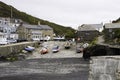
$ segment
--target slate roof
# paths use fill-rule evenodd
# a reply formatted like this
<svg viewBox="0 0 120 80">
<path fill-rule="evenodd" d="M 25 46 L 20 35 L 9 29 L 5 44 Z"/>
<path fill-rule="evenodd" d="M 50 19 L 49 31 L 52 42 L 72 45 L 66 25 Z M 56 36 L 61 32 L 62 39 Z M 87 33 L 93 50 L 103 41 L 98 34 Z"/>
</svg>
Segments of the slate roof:
<svg viewBox="0 0 120 80">
<path fill-rule="evenodd" d="M 22 26 L 28 29 L 43 29 L 37 25 L 35 25 L 23 24 Z"/>
<path fill-rule="evenodd" d="M 47 25 L 34 25 L 24 24 L 21 26 L 25 26 L 23 27 L 30 29 L 34 29 L 47 30 L 51 30 L 52 28 Z"/>
<path fill-rule="evenodd" d="M 91 31 L 98 30 L 103 27 L 103 24 L 84 24 L 78 27 L 78 31 Z"/>
<path fill-rule="evenodd" d="M 47 30 L 51 30 L 52 28 L 50 26 L 46 25 L 40 25 L 41 28 Z"/>
<path fill-rule="evenodd" d="M 106 23 L 105 26 L 106 29 L 109 28 L 107 29 L 112 28 L 120 28 L 120 23 Z"/>
</svg>

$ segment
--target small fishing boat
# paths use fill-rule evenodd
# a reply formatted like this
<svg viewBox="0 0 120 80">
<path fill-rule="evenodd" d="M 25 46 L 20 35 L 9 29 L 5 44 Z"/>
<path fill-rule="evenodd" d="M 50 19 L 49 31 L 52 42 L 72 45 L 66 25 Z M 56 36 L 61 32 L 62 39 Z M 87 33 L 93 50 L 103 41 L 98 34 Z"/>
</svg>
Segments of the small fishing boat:
<svg viewBox="0 0 120 80">
<path fill-rule="evenodd" d="M 64 46 L 66 50 L 67 49 L 70 49 L 71 47 L 70 43 L 68 42 L 66 42 Z"/>
<path fill-rule="evenodd" d="M 29 52 L 31 52 L 35 50 L 35 48 L 31 46 L 28 46 L 23 49 Z"/>
<path fill-rule="evenodd" d="M 84 49 L 83 46 L 77 45 L 76 48 L 76 53 L 80 53 L 83 52 Z"/>
<path fill-rule="evenodd" d="M 52 49 L 53 54 L 54 53 L 59 52 L 60 49 L 59 46 L 54 46 Z"/>
<path fill-rule="evenodd" d="M 45 54 L 49 52 L 48 51 L 47 47 L 43 47 L 40 51 L 41 54 Z"/>
</svg>

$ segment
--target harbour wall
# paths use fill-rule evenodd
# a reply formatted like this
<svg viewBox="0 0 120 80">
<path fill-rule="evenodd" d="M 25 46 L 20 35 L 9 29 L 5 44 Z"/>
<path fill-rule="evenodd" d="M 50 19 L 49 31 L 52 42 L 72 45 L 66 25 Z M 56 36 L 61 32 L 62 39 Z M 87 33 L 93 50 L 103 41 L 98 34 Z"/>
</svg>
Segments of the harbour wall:
<svg viewBox="0 0 120 80">
<path fill-rule="evenodd" d="M 120 55 L 120 46 L 108 45 L 101 44 L 103 45 L 99 44 L 98 44 L 93 46 L 92 46 L 84 49 L 83 54 L 83 58 L 85 59 L 89 58 L 93 56 L 109 56 Z"/>
<path fill-rule="evenodd" d="M 120 80 L 120 56 L 100 56 L 102 57 L 98 56 L 100 57 L 92 57 L 90 62 L 90 66 L 89 69 L 90 67 L 89 75 L 89 79 L 87 80 Z"/>
<path fill-rule="evenodd" d="M 22 42 L 20 43 L 11 44 L 5 45 L 1 45 L 0 48 L 0 56 L 6 56 L 12 53 L 18 53 L 22 51 L 25 47 L 29 46 L 38 47 L 39 46 L 39 42 Z"/>
</svg>

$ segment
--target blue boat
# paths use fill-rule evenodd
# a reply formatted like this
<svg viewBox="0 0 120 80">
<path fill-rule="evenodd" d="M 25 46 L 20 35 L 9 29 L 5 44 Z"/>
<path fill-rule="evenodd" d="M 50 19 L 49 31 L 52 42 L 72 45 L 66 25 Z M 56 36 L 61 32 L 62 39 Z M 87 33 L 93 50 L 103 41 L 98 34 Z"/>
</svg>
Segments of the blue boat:
<svg viewBox="0 0 120 80">
<path fill-rule="evenodd" d="M 30 46 L 28 46 L 23 50 L 29 51 L 27 52 L 31 52 L 35 50 L 35 48 Z"/>
</svg>

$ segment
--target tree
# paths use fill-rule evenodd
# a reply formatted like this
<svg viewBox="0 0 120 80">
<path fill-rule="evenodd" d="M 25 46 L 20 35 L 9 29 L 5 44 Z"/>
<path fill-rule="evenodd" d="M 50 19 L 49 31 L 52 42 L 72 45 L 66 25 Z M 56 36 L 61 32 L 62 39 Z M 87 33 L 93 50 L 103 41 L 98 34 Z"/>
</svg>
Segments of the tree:
<svg viewBox="0 0 120 80">
<path fill-rule="evenodd" d="M 115 38 L 120 38 L 120 29 L 117 29 L 115 32 Z"/>
</svg>

